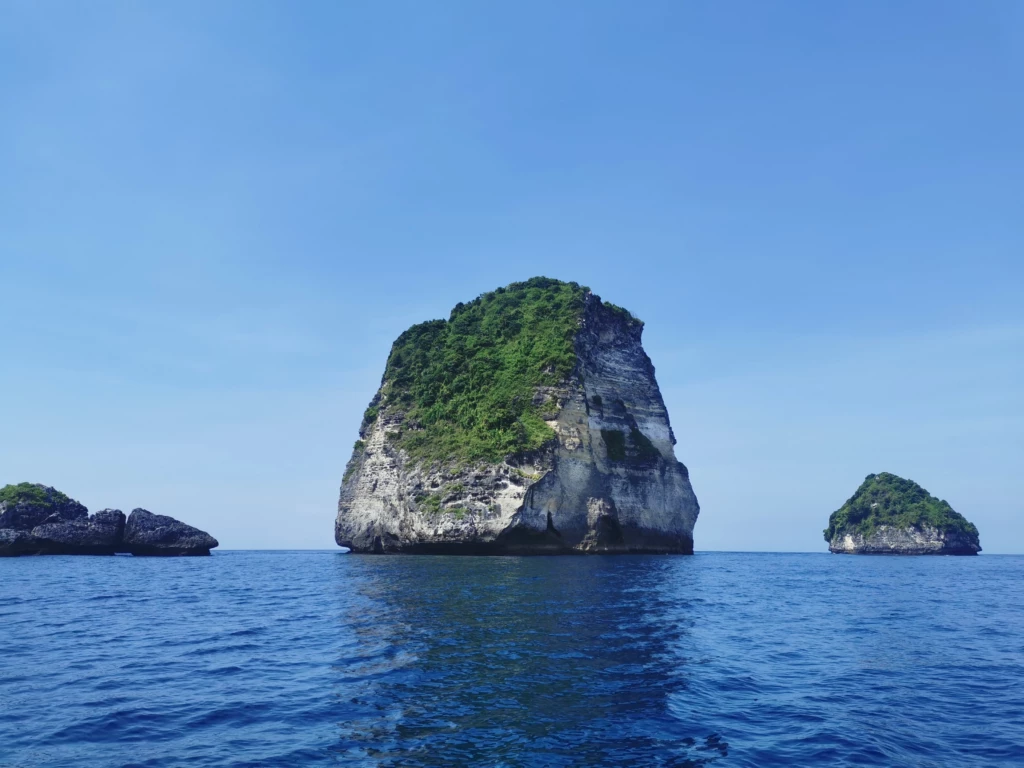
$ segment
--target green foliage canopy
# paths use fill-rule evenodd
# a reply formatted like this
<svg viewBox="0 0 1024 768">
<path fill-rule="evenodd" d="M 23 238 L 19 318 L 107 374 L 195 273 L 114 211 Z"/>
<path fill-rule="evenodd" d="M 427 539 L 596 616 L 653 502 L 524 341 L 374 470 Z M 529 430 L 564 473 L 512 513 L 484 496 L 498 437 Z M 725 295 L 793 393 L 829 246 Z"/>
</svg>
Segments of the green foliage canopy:
<svg viewBox="0 0 1024 768">
<path fill-rule="evenodd" d="M 448 320 L 434 320 L 416 325 L 401 334 L 392 347 L 385 372 L 380 407 L 372 403 L 363 426 L 384 415 L 399 421 L 401 430 L 394 441 L 416 459 L 430 461 L 482 460 L 496 462 L 509 455 L 536 449 L 555 436 L 543 419 L 544 404 L 533 404 L 536 387 L 559 384 L 571 374 L 576 362 L 573 341 L 579 326 L 588 289 L 576 283 L 538 277 L 486 293 L 471 302 L 455 306 Z"/>
<path fill-rule="evenodd" d="M 889 473 L 869 474 L 856 492 L 842 507 L 830 516 L 828 528 L 824 530 L 824 538 L 829 542 L 839 532 L 860 533 L 866 537 L 871 535 L 878 527 L 884 525 L 902 528 L 930 526 L 944 532 L 958 532 L 978 537 L 977 528 L 958 513 L 954 511 L 948 503 L 933 496 L 916 483 Z"/>
<path fill-rule="evenodd" d="M 17 484 L 9 484 L 0 489 L 0 502 L 7 502 L 12 505 L 22 502 L 42 504 L 61 504 L 69 502 L 70 498 L 55 489 L 51 490 L 43 486 L 31 483 L 24 482 Z"/>
</svg>

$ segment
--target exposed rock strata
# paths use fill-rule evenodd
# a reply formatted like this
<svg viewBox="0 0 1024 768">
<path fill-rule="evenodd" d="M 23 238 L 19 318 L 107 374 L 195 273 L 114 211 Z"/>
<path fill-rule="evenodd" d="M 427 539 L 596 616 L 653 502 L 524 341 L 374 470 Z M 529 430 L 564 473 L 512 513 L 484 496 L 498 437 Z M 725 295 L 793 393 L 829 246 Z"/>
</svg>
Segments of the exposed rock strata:
<svg viewBox="0 0 1024 768">
<path fill-rule="evenodd" d="M 981 549 L 975 537 L 959 532 L 946 532 L 930 526 L 923 526 L 919 528 L 900 528 L 889 526 L 882 526 L 869 536 L 858 533 L 844 533 L 836 536 L 829 542 L 829 551 L 836 554 L 843 554 L 950 555 L 976 555 Z"/>
<path fill-rule="evenodd" d="M 86 507 L 48 486 L 21 484 L 0 489 L 7 499 L 0 501 L 0 556 L 10 556 L 42 554 L 101 555 L 124 553 L 140 555 L 208 555 L 219 543 L 206 533 L 166 516 L 156 515 L 137 508 L 127 520 L 120 510 L 106 509 L 89 516 Z"/>
<path fill-rule="evenodd" d="M 675 439 L 651 362 L 641 346 L 642 324 L 587 293 L 574 341 L 576 364 L 572 374 L 558 386 L 538 387 L 533 402 L 541 406 L 556 437 L 537 451 L 469 465 L 416 462 L 391 439 L 402 427 L 399 417 L 388 413 L 386 381 L 371 405 L 382 415 L 364 426 L 342 483 L 335 533 L 337 543 L 356 552 L 373 553 L 535 554 L 542 553 L 691 553 L 699 507 L 685 466 L 674 457 Z"/>
</svg>

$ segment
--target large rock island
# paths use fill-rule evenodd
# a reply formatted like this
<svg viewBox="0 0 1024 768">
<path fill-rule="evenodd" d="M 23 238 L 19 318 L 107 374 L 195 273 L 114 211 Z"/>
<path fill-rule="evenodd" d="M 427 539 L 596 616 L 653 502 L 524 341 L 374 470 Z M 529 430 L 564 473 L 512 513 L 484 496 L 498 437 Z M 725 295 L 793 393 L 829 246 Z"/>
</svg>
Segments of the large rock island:
<svg viewBox="0 0 1024 768">
<path fill-rule="evenodd" d="M 603 301 L 582 285 L 535 277 L 483 295 L 452 310 L 449 319 L 424 322 L 402 333 L 392 347 L 379 391 L 366 411 L 342 483 L 334 536 L 339 545 L 363 553 L 691 553 L 698 506 L 685 466 L 674 458 L 675 439 L 651 362 L 641 346 L 643 323 L 627 311 Z"/>
<path fill-rule="evenodd" d="M 958 513 L 945 501 L 934 497 L 916 483 L 889 473 L 869 474 L 856 492 L 842 507 L 831 515 L 824 536 L 832 553 L 849 554 L 948 555 L 976 555 L 981 549 L 977 528 Z"/>
<path fill-rule="evenodd" d="M 54 488 L 39 484 L 21 483 L 0 488 L 0 556 L 43 554 L 106 555 L 125 553 L 136 555 L 209 555 L 211 549 L 218 546 L 218 541 L 208 534 L 167 516 L 155 515 L 143 509 L 136 509 L 126 518 L 121 510 L 105 509 L 90 516 L 86 507 Z"/>
</svg>

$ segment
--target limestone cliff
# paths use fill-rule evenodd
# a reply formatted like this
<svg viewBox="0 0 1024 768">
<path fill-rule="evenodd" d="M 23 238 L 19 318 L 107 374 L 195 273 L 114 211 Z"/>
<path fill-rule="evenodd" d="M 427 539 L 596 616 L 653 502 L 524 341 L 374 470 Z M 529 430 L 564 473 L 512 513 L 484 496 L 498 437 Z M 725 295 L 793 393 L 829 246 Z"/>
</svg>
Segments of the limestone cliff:
<svg viewBox="0 0 1024 768">
<path fill-rule="evenodd" d="M 829 527 L 823 532 L 830 551 L 839 554 L 886 554 L 909 555 L 944 554 L 953 555 L 976 555 L 981 549 L 977 528 L 943 500 L 937 499 L 916 483 L 889 473 L 869 474 L 856 492 L 842 507 L 830 516 Z"/>
<path fill-rule="evenodd" d="M 836 554 L 887 554 L 910 555 L 942 554 L 957 555 L 976 555 L 981 549 L 977 537 L 964 532 L 944 530 L 926 524 L 905 527 L 882 525 L 867 535 L 857 532 L 844 532 L 833 537 L 829 543 L 829 551 Z"/>
<path fill-rule="evenodd" d="M 480 297 L 469 305 L 458 305 L 449 320 L 415 326 L 395 343 L 382 384 L 365 417 L 342 484 L 335 531 L 337 544 L 359 552 L 489 553 L 626 552 L 693 553 L 693 529 L 699 510 L 686 467 L 673 456 L 675 440 L 651 362 L 641 346 L 642 322 L 577 285 L 537 278 Z"/>
</svg>

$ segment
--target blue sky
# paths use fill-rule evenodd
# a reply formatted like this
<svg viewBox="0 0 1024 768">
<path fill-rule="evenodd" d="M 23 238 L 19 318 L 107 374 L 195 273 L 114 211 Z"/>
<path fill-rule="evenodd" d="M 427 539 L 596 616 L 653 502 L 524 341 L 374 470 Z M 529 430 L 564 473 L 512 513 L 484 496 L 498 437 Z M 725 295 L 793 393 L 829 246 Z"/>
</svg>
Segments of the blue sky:
<svg viewBox="0 0 1024 768">
<path fill-rule="evenodd" d="M 208 528 L 227 547 L 330 547 L 338 486 L 363 409 L 376 388 L 391 341 L 401 330 L 495 286 L 541 274 L 583 283 L 646 320 L 645 338 L 703 511 L 696 530 L 697 549 L 823 551 L 826 520 L 869 472 L 892 471 L 921 483 L 978 524 L 986 553 L 1024 551 L 1024 5 L 1016 2 L 587 2 L 441 3 L 3 3 L 0 19 L 0 482 L 46 481 L 97 508 L 143 506 Z"/>
</svg>

